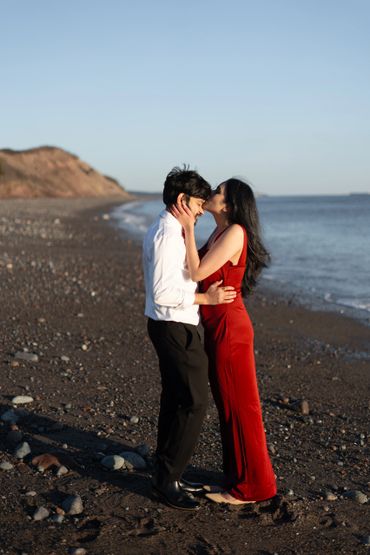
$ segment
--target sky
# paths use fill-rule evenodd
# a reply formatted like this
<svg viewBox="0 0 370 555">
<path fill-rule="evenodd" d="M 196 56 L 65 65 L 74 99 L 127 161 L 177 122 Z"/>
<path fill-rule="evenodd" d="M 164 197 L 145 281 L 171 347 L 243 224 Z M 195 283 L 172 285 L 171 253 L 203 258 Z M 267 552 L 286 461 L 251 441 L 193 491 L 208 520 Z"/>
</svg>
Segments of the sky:
<svg viewBox="0 0 370 555">
<path fill-rule="evenodd" d="M 65 0 L 61 2 L 46 0 L 0 0 L 0 148 L 25 149 L 43 145 L 54 145 L 70 151 L 103 173 L 115 177 L 129 190 L 160 191 L 166 175 L 174 165 L 189 164 L 214 186 L 232 176 L 244 177 L 257 191 L 272 195 L 337 194 L 370 190 L 370 0 L 223 0 L 120 0 Z"/>
</svg>

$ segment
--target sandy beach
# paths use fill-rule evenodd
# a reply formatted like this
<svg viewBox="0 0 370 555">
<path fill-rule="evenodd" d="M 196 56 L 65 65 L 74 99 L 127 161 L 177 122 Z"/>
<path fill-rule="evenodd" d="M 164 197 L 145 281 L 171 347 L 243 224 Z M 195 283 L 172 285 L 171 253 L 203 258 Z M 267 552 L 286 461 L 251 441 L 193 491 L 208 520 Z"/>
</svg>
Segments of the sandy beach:
<svg viewBox="0 0 370 555">
<path fill-rule="evenodd" d="M 0 554 L 47 555 L 133 555 L 182 554 L 197 555 L 366 553 L 370 544 L 369 399 L 370 371 L 370 328 L 335 313 L 312 312 L 260 289 L 246 302 L 254 324 L 257 369 L 267 437 L 279 490 L 277 498 L 251 506 L 231 508 L 211 504 L 204 499 L 200 511 L 189 514 L 166 507 L 151 499 L 149 478 L 151 455 L 155 444 L 160 385 L 156 356 L 146 333 L 140 244 L 114 227 L 108 211 L 122 199 L 50 200 L 0 201 L 1 350 L 0 411 Z M 221 456 L 216 409 L 210 395 L 209 409 L 200 440 L 186 476 L 208 483 L 220 478 Z M 141 454 L 146 468 L 109 469 L 101 463 L 104 457 L 129 451 Z M 16 396 L 32 397 L 22 405 L 12 402 Z M 76 511 L 68 509 L 68 496 L 75 496 Z"/>
</svg>

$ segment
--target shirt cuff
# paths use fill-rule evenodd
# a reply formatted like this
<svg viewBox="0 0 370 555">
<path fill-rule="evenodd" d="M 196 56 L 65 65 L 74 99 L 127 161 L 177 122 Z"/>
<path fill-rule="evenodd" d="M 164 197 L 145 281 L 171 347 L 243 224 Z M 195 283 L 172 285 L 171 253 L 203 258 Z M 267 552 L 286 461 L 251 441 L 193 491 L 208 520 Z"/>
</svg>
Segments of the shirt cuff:
<svg viewBox="0 0 370 555">
<path fill-rule="evenodd" d="M 183 307 L 186 308 L 191 306 L 194 305 L 195 297 L 195 293 L 189 292 L 185 292 L 182 304 Z"/>
</svg>

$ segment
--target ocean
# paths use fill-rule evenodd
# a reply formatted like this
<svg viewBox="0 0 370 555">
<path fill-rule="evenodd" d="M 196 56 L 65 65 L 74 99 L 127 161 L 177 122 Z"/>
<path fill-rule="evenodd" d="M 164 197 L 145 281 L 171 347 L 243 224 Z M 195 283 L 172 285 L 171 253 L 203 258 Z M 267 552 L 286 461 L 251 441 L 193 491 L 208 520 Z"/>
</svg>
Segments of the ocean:
<svg viewBox="0 0 370 555">
<path fill-rule="evenodd" d="M 257 201 L 264 240 L 272 258 L 271 266 L 264 271 L 261 281 L 263 285 L 286 297 L 314 309 L 335 310 L 370 324 L 370 195 L 349 195 L 347 196 L 322 196 L 260 197 Z M 111 214 L 114 222 L 140 241 L 151 223 L 163 208 L 161 199 L 131 202 L 115 208 Z M 214 221 L 210 214 L 206 214 L 198 220 L 196 228 L 197 241 L 200 246 L 206 240 L 214 228 Z"/>
</svg>

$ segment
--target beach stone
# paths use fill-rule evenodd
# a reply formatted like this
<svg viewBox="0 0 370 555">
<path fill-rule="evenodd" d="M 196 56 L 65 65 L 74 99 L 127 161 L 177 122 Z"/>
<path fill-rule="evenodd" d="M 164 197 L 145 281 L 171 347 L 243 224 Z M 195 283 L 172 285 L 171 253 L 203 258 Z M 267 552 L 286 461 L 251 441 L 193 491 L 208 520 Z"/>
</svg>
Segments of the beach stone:
<svg viewBox="0 0 370 555">
<path fill-rule="evenodd" d="M 333 493 L 331 492 L 326 492 L 325 495 L 325 499 L 328 501 L 333 501 L 337 500 L 337 496 Z"/>
<path fill-rule="evenodd" d="M 14 455 L 17 459 L 22 459 L 31 453 L 31 449 L 28 443 L 26 442 L 22 442 L 16 449 Z"/>
<path fill-rule="evenodd" d="M 358 490 L 351 490 L 349 491 L 344 493 L 344 497 L 348 498 L 360 504 L 364 504 L 368 502 L 368 497 L 362 492 Z"/>
<path fill-rule="evenodd" d="M 14 466 L 10 463 L 8 461 L 4 461 L 0 463 L 0 470 L 7 471 L 8 471 L 14 468 Z"/>
<path fill-rule="evenodd" d="M 63 501 L 62 506 L 63 510 L 67 513 L 71 515 L 75 515 L 80 514 L 84 511 L 83 504 L 81 497 L 78 495 L 72 495 L 70 496 L 69 496 Z"/>
<path fill-rule="evenodd" d="M 27 352 L 19 351 L 15 353 L 14 357 L 17 359 L 18 359 L 30 362 L 38 362 L 39 360 L 39 358 L 37 354 Z"/>
<path fill-rule="evenodd" d="M 137 416 L 132 416 L 130 419 L 130 423 L 133 424 L 137 424 L 139 421 L 139 417 Z"/>
<path fill-rule="evenodd" d="M 69 470 L 66 466 L 62 465 L 58 468 L 58 470 L 56 474 L 59 478 L 60 477 L 68 473 L 69 471 Z"/>
<path fill-rule="evenodd" d="M 309 404 L 307 400 L 302 400 L 300 403 L 300 412 L 304 415 L 309 415 L 310 411 Z"/>
<path fill-rule="evenodd" d="M 107 468 L 113 470 L 117 470 L 125 466 L 125 460 L 122 456 L 118 455 L 107 455 L 109 456 L 105 456 L 101 461 L 101 464 Z"/>
<path fill-rule="evenodd" d="M 125 451 L 121 453 L 120 452 L 120 457 L 124 458 L 126 468 L 130 470 L 133 469 L 145 469 L 147 465 L 146 466 L 146 461 L 137 453 L 133 452 Z"/>
<path fill-rule="evenodd" d="M 16 405 L 25 404 L 33 402 L 35 400 L 30 396 L 24 395 L 14 396 L 11 402 Z"/>
<path fill-rule="evenodd" d="M 36 521 L 40 521 L 45 519 L 50 515 L 49 510 L 44 507 L 39 507 L 35 512 L 33 516 L 33 519 Z"/>
<path fill-rule="evenodd" d="M 69 555 L 85 555 L 87 554 L 87 550 L 84 548 L 79 547 L 77 548 L 70 548 L 68 551 Z"/>
<path fill-rule="evenodd" d="M 16 423 L 19 419 L 19 415 L 15 413 L 13 409 L 9 409 L 2 414 L 1 419 L 1 420 L 5 422 Z"/>
<path fill-rule="evenodd" d="M 37 456 L 32 459 L 32 465 L 37 466 L 37 469 L 41 472 L 42 472 L 53 466 L 60 466 L 60 463 L 56 456 L 53 455 L 48 453 L 47 453 Z"/>
<path fill-rule="evenodd" d="M 53 522 L 60 524 L 64 521 L 64 515 L 59 514 L 55 514 L 49 519 Z"/>
</svg>

